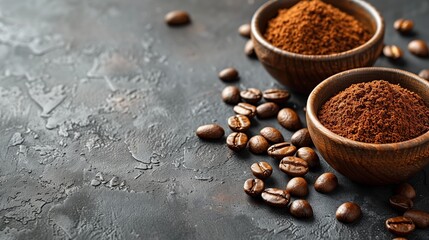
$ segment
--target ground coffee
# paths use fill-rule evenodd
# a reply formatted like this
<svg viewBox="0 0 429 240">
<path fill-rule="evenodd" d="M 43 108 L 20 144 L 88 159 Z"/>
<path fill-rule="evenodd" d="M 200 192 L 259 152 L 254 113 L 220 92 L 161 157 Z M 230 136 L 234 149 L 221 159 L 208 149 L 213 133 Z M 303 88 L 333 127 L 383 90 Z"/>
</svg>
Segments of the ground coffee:
<svg viewBox="0 0 429 240">
<path fill-rule="evenodd" d="M 354 84 L 330 99 L 324 104 L 318 114 L 318 117 L 322 124 L 335 133 L 344 137 L 361 142 L 372 143 L 391 143 L 405 141 L 416 137 L 428 131 L 429 129 L 429 109 L 425 104 L 420 96 L 399 86 L 383 80 L 376 80 L 371 82 Z"/>
<path fill-rule="evenodd" d="M 311 55 L 323 55 L 343 52 L 357 47 L 368 41 L 371 35 L 357 19 L 336 8 L 319 0 L 302 0 L 289 9 L 283 9 L 279 10 L 278 16 L 271 20 L 265 33 L 265 38 L 275 46 L 284 50 L 296 53 Z"/>
</svg>

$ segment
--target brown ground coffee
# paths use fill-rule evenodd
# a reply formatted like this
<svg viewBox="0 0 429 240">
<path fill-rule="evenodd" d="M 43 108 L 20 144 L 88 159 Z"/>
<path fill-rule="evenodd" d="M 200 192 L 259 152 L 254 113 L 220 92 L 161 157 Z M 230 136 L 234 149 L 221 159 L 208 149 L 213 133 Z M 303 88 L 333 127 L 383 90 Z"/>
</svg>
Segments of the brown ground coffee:
<svg viewBox="0 0 429 240">
<path fill-rule="evenodd" d="M 283 9 L 279 10 L 278 16 L 270 20 L 268 27 L 265 33 L 265 38 L 275 46 L 284 50 L 296 53 L 311 55 L 323 55 L 343 52 L 357 47 L 365 43 L 371 37 L 368 31 L 364 28 L 362 24 L 353 17 L 330 5 L 325 3 L 320 0 L 302 0 L 289 9 Z"/>
<path fill-rule="evenodd" d="M 420 96 L 399 86 L 383 80 L 376 80 L 371 82 L 354 84 L 330 99 L 324 104 L 318 114 L 318 117 L 322 124 L 335 133 L 341 136 L 357 141 L 369 143 L 391 143 L 405 141 L 416 137 L 428 131 L 429 129 L 429 109 L 425 104 Z"/>
</svg>

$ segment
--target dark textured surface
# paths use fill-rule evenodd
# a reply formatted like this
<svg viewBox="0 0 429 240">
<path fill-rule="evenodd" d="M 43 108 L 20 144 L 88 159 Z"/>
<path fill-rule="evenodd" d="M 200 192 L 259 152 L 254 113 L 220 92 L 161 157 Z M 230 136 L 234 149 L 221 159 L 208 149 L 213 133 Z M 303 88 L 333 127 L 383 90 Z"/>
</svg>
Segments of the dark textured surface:
<svg viewBox="0 0 429 240">
<path fill-rule="evenodd" d="M 389 239 L 393 236 L 384 229 L 384 220 L 398 214 L 387 205 L 393 186 L 369 187 L 355 184 L 339 175 L 340 187 L 332 194 L 320 194 L 311 189 L 308 199 L 313 206 L 315 218 L 307 221 L 294 219 L 286 211 L 269 207 L 248 197 L 243 193 L 243 182 L 250 177 L 250 163 L 265 160 L 277 166 L 273 159 L 248 153 L 234 154 L 226 147 L 224 142 L 201 142 L 193 133 L 200 124 L 217 122 L 227 128 L 226 119 L 233 114 L 232 109 L 220 100 L 220 91 L 226 85 L 217 79 L 217 72 L 227 66 L 235 66 L 242 76 L 237 86 L 265 89 L 278 86 L 257 61 L 248 59 L 243 53 L 244 39 L 237 34 L 237 27 L 249 20 L 260 1 L 196 0 L 183 1 L 149 0 L 97 0 L 93 1 L 73 0 L 66 1 L 46 0 L 1 0 L 0 8 L 0 155 L 0 239 L 290 239 Z M 409 40 L 416 37 L 429 40 L 426 24 L 429 20 L 429 2 L 425 0 L 411 0 L 372 1 L 384 16 L 387 25 L 386 44 L 397 44 L 405 50 Z M 354 201 L 362 206 L 363 218 L 357 223 L 349 225 L 340 223 L 334 219 L 336 208 L 345 201 Z M 416 72 L 429 66 L 429 60 L 415 57 L 405 51 L 404 61 L 395 64 L 381 57 L 376 65 L 394 67 Z M 175 9 L 185 9 L 191 13 L 193 24 L 182 28 L 168 28 L 163 21 L 164 13 Z M 429 211 L 428 174 L 421 172 L 410 181 L 417 189 L 416 207 Z M 393 19 L 407 17 L 416 20 L 416 36 L 401 36 L 392 29 Z M 285 187 L 287 179 L 275 166 L 273 176 L 266 184 L 270 187 Z M 290 101 L 304 120 L 303 110 L 306 97 L 294 94 Z M 274 119 L 255 122 L 250 132 L 255 135 L 263 126 L 280 127 Z M 322 160 L 322 168 L 305 176 L 311 185 L 320 173 L 332 170 Z M 429 231 L 417 230 L 409 239 L 426 239 Z M 96 173 L 101 173 L 107 183 L 95 186 Z M 281 129 L 286 138 L 291 138 L 292 132 Z"/>
</svg>

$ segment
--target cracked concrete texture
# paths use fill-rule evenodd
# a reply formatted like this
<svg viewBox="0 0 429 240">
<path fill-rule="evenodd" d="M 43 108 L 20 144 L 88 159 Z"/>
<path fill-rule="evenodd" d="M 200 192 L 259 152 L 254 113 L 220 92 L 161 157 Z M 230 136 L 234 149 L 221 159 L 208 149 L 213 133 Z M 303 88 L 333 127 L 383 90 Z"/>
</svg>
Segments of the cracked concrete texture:
<svg viewBox="0 0 429 240">
<path fill-rule="evenodd" d="M 237 35 L 237 27 L 249 20 L 260 3 L 253 1 L 199 0 L 165 1 L 154 0 L 94 1 L 70 0 L 0 0 L 0 135 L 0 239 L 282 239 L 286 238 L 309 239 L 383 239 L 392 237 L 384 228 L 384 220 L 397 214 L 386 203 L 394 186 L 368 187 L 355 184 L 339 175 L 340 187 L 334 194 L 322 195 L 311 189 L 308 199 L 313 206 L 315 218 L 307 221 L 295 220 L 284 210 L 269 207 L 243 194 L 242 183 L 251 176 L 249 166 L 254 162 L 264 160 L 276 165 L 276 161 L 244 152 L 236 155 L 227 149 L 223 141 L 203 142 L 195 137 L 194 130 L 201 124 L 217 122 L 226 128 L 226 119 L 233 114 L 232 108 L 221 101 L 219 95 L 225 84 L 217 80 L 217 71 L 228 66 L 235 66 L 240 72 L 241 80 L 235 84 L 242 88 L 253 87 L 263 89 L 280 86 L 269 76 L 258 62 L 245 57 L 242 50 L 246 40 Z M 405 49 L 409 38 L 399 36 L 391 26 L 394 19 L 405 16 L 414 19 L 419 38 L 429 39 L 429 32 L 424 32 L 423 23 L 428 21 L 428 4 L 423 0 L 408 2 L 397 0 L 388 2 L 370 1 L 384 14 L 387 25 L 386 42 L 392 42 Z M 360 222 L 349 226 L 339 223 L 333 218 L 336 207 L 345 201 L 354 201 L 361 205 L 364 215 Z M 417 190 L 416 207 L 429 211 L 428 168 L 410 180 Z M 175 9 L 185 9 L 192 14 L 193 24 L 183 28 L 168 28 L 163 21 L 164 13 Z M 426 67 L 426 61 L 405 53 L 406 64 L 399 66 L 380 57 L 377 66 L 398 67 L 414 72 Z M 293 135 L 274 120 L 254 121 L 249 134 L 255 134 L 264 126 L 278 127 L 287 139 Z M 273 177 L 266 182 L 268 186 L 284 187 L 288 179 L 284 174 L 274 170 Z M 304 120 L 305 96 L 294 94 L 290 102 Z M 322 161 L 322 168 L 305 176 L 311 184 L 320 173 L 333 170 Z M 419 229 L 409 239 L 423 239 L 427 234 Z"/>
</svg>

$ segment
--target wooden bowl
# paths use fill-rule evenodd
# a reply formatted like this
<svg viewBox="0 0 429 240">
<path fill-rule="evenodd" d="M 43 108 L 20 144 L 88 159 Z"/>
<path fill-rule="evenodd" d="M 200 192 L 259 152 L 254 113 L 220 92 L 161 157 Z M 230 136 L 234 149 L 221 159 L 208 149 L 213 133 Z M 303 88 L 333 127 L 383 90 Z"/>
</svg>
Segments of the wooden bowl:
<svg viewBox="0 0 429 240">
<path fill-rule="evenodd" d="M 261 6 L 254 15 L 251 24 L 251 32 L 252 38 L 258 58 L 268 72 L 278 81 L 282 84 L 300 93 L 309 93 L 320 82 L 330 76 L 343 71 L 355 68 L 372 66 L 382 52 L 384 35 L 384 23 L 383 19 L 377 10 L 369 4 L 360 0 L 349 0 L 345 1 L 333 0 L 322 0 L 353 16 L 364 24 L 372 34 L 372 38 L 364 44 L 358 47 L 348 51 L 335 54 L 325 55 L 304 55 L 285 51 L 274 46 L 266 40 L 263 36 L 266 30 L 269 20 L 277 16 L 279 9 L 286 8 L 290 8 L 300 0 L 281 0 L 279 1 L 270 1 Z"/>
<path fill-rule="evenodd" d="M 400 84 L 400 86 L 418 94 L 423 99 L 427 106 L 429 106 L 429 82 L 421 78 L 416 75 L 405 71 L 394 69 L 373 67 L 350 70 L 337 74 L 325 80 L 316 87 L 310 94 L 307 102 L 306 111 L 306 118 L 309 131 L 314 144 L 326 161 L 336 170 L 350 179 L 357 182 L 373 185 L 380 185 L 403 182 L 411 176 L 424 168 L 429 162 L 429 132 L 410 140 L 396 143 L 380 144 L 376 144 L 359 142 L 342 137 L 328 130 L 318 119 L 318 111 L 325 102 L 338 93 L 351 85 L 356 83 L 367 82 L 375 80 L 385 80 L 394 84 Z"/>
</svg>

